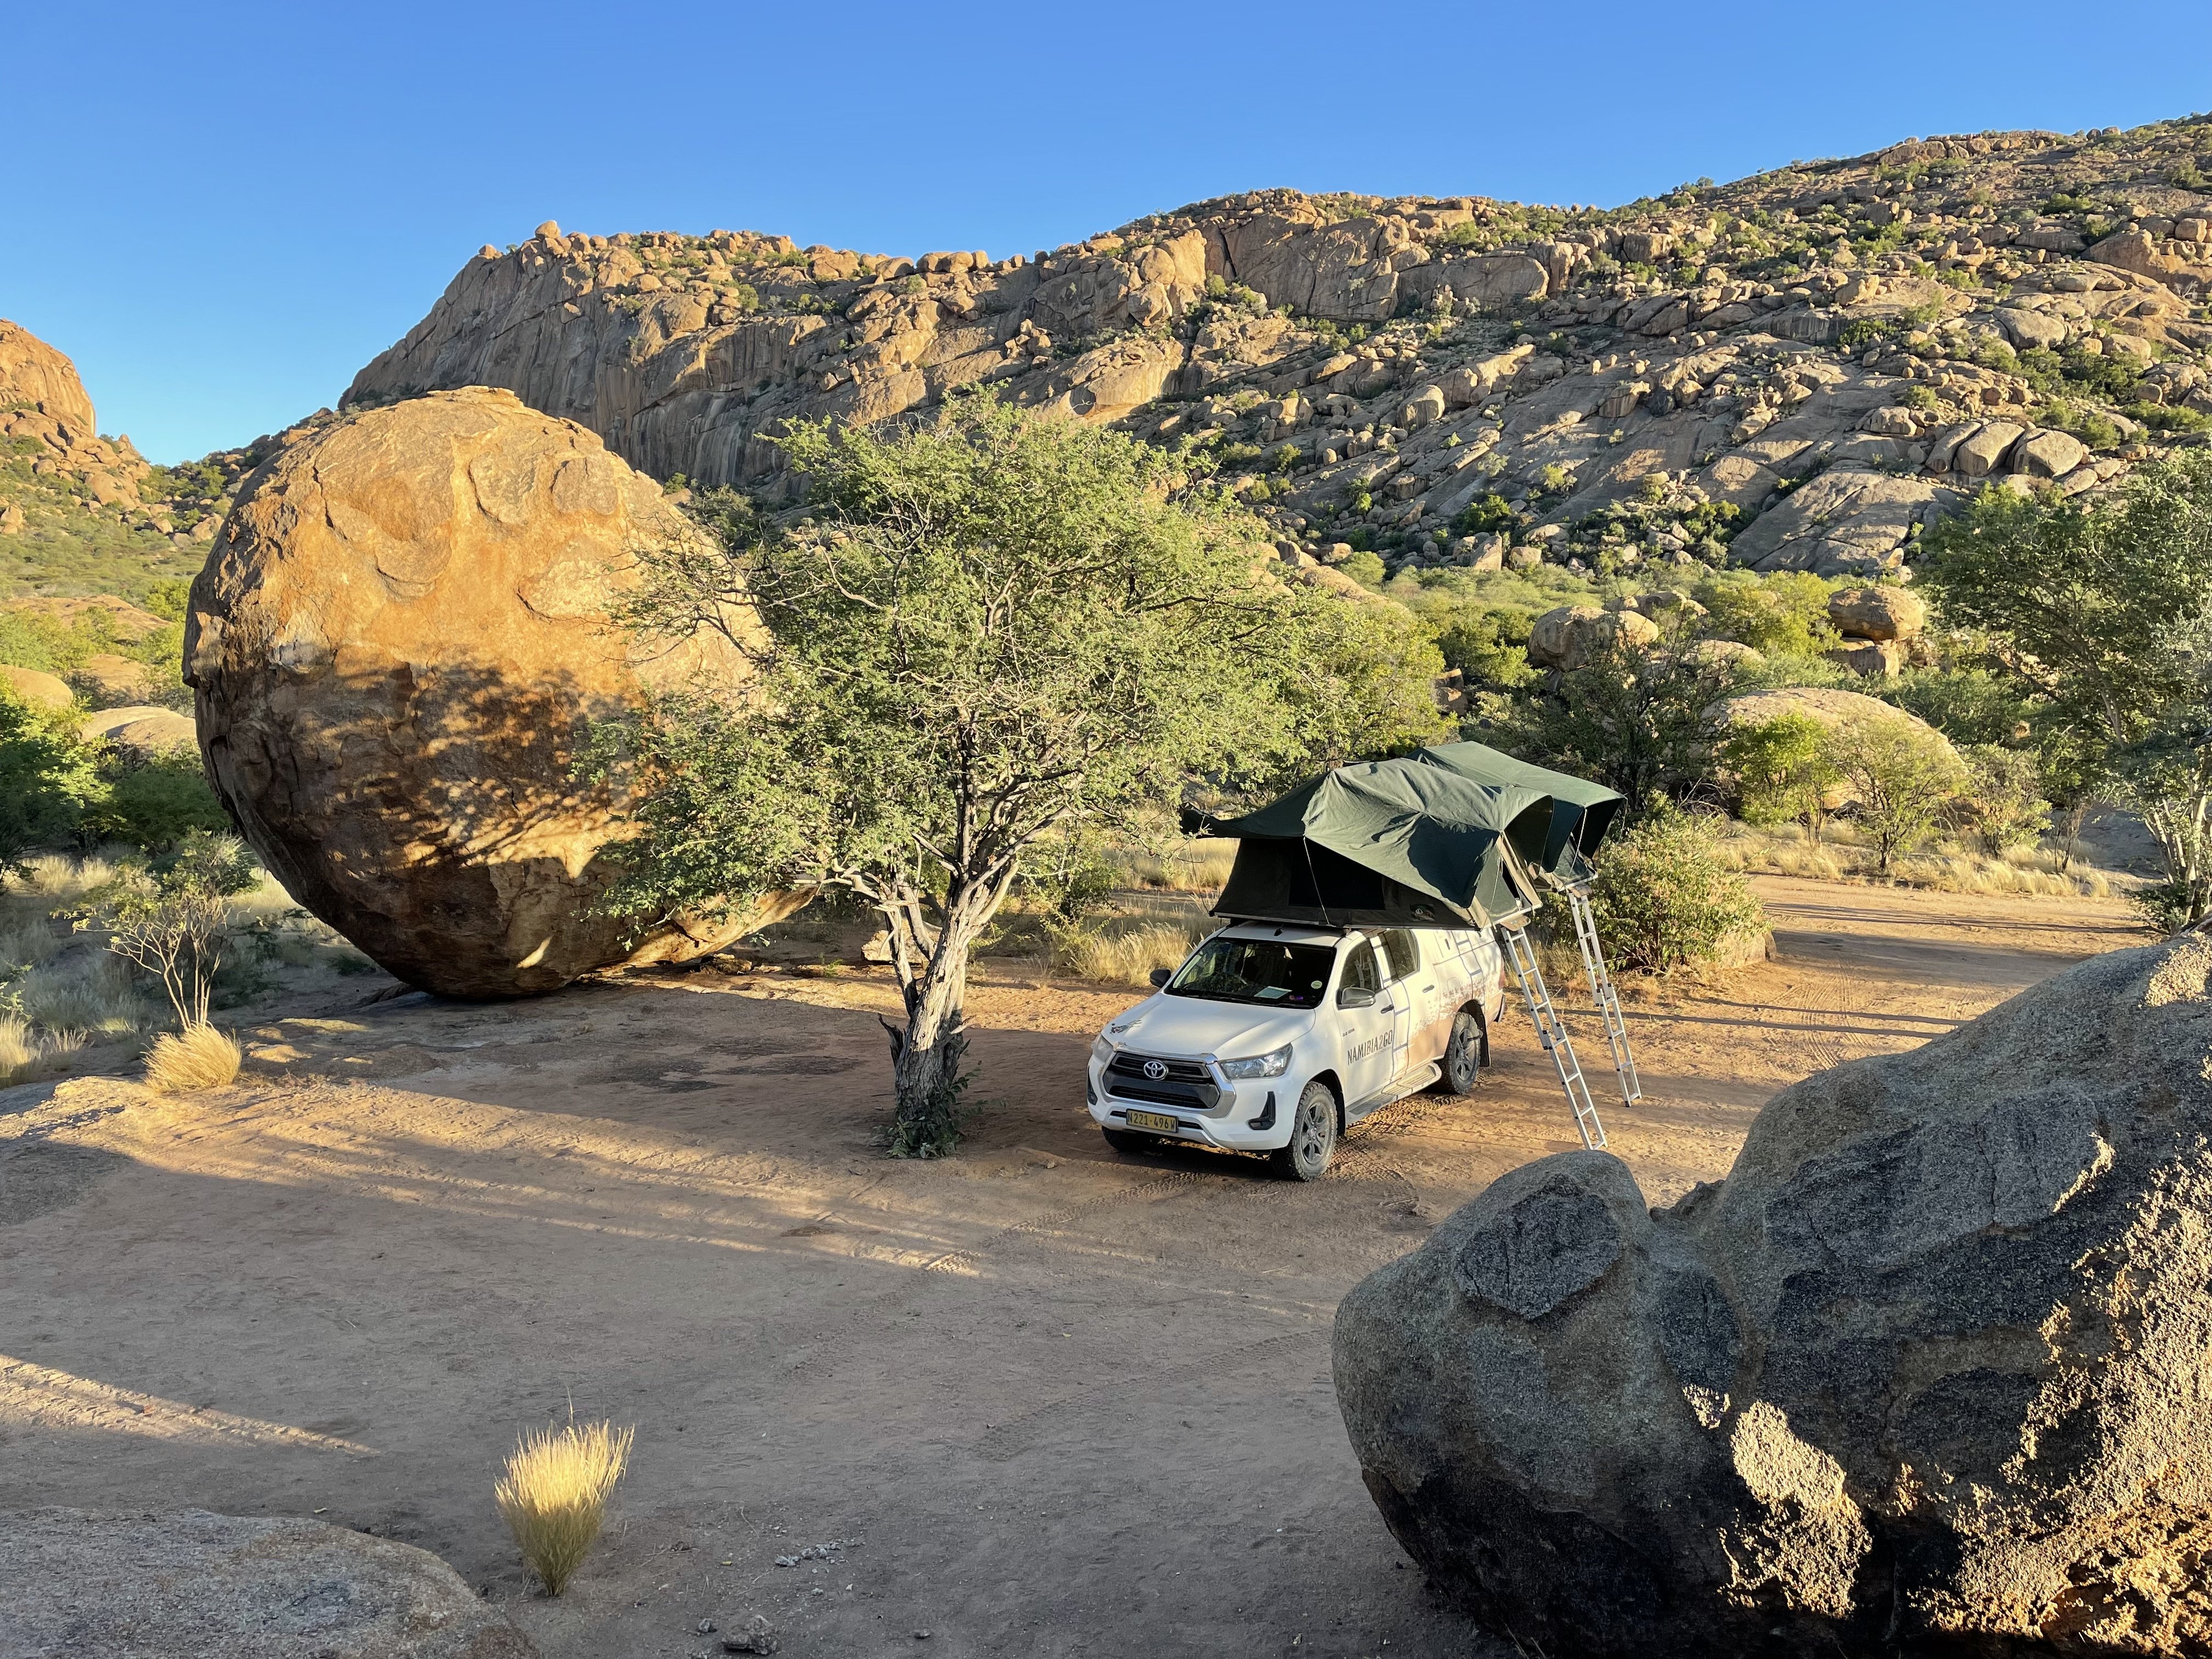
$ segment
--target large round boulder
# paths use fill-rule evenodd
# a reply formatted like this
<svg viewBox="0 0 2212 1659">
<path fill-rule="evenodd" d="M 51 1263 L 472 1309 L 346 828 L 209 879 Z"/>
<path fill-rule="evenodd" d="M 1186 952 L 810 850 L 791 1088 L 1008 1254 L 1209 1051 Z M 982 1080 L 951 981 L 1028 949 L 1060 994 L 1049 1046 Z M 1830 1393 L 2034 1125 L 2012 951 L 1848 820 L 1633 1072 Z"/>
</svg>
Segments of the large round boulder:
<svg viewBox="0 0 2212 1659">
<path fill-rule="evenodd" d="M 1646 651 L 1656 645 L 1662 635 L 1661 627 L 1649 617 L 1634 610 L 1607 611 L 1592 605 L 1559 606 L 1535 618 L 1527 648 L 1528 660 L 1535 667 L 1574 672 L 1616 651 Z"/>
<path fill-rule="evenodd" d="M 726 690 L 744 680 L 744 653 L 712 629 L 675 645 L 643 645 L 615 619 L 646 550 L 695 543 L 702 533 L 586 428 L 533 411 L 507 392 L 467 387 L 360 412 L 298 433 L 248 479 L 192 592 L 185 653 L 210 776 L 252 845 L 294 896 L 400 979 L 447 994 L 490 999 L 542 991 L 618 963 L 686 957 L 727 942 L 744 921 L 709 930 L 676 921 L 644 931 L 599 911 L 623 830 L 619 790 L 578 781 L 574 763 L 592 724 L 632 713 L 649 688 L 698 678 Z"/>
<path fill-rule="evenodd" d="M 2212 1645 L 2212 1416 L 2204 1407 L 2212 1330 L 2212 939 L 2193 936 L 2088 961 L 1915 1051 L 1850 1062 L 1782 1091 L 1761 1111 L 1729 1177 L 1655 1213 L 1620 1159 L 1585 1151 L 1540 1160 L 1503 1177 L 1409 1255 L 1357 1285 L 1337 1315 L 1334 1364 L 1341 1409 L 1368 1486 L 1395 1535 L 1443 1590 L 1522 1650 L 1656 1658 L 1705 1654 L 2197 1654 Z"/>
</svg>

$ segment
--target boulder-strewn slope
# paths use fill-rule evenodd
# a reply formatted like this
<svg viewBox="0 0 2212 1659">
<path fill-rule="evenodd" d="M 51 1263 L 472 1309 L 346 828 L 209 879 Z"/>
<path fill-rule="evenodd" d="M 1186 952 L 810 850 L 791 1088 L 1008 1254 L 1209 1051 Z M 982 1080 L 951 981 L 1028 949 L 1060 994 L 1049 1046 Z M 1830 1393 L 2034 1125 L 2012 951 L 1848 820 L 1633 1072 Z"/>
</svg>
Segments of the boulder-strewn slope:
<svg viewBox="0 0 2212 1659">
<path fill-rule="evenodd" d="M 1870 574 L 1898 565 L 1929 513 L 1994 477 L 2090 489 L 2212 411 L 2203 299 L 2212 279 L 2212 120 L 2196 118 L 2119 133 L 2009 133 L 1904 143 L 1873 155 L 1804 165 L 1607 211 L 1536 208 L 1472 198 L 1390 199 L 1267 191 L 1197 204 L 1036 256 L 866 256 L 749 233 L 568 235 L 550 223 L 519 248 L 484 248 L 413 331 L 362 372 L 347 396 L 355 404 L 476 382 L 511 387 L 535 407 L 588 424 L 645 471 L 707 483 L 773 484 L 781 460 L 769 438 L 794 416 L 878 420 L 979 386 L 1175 444 L 1209 437 L 1195 453 L 1275 519 L 1291 556 L 1372 542 L 1393 565 L 1550 558 L 1608 568 L 1733 558 L 1759 568 Z"/>
<path fill-rule="evenodd" d="M 1336 1389 L 1367 1483 L 1394 1532 L 1443 1589 L 1524 1650 L 1609 1656 L 1739 1654 L 2203 1654 L 2212 1643 L 2212 1601 L 2201 1567 L 2212 1540 L 2212 1430 L 2204 1408 L 2212 1329 L 2212 940 L 2195 935 L 2087 961 L 1916 1051 L 1856 1061 L 1803 1080 L 1761 1110 L 1727 1180 L 1653 1212 L 1626 1164 L 1607 1153 L 1565 1153 L 1514 1170 L 1346 1297 L 1335 1322 Z"/>
<path fill-rule="evenodd" d="M 0 594 L 111 592 L 141 599 L 157 581 L 189 577 L 203 560 L 220 519 L 226 475 L 219 457 L 189 469 L 150 468 L 125 437 L 100 436 L 92 402 L 68 356 L 13 322 L 0 319 Z"/>
</svg>

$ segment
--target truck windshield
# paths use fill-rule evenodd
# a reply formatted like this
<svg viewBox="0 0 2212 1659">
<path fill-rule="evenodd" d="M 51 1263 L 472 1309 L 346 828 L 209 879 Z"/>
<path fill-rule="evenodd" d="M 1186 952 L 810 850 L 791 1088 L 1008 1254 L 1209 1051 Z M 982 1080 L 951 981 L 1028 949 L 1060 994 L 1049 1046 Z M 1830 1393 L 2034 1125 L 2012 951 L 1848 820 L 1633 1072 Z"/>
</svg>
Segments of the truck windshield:
<svg viewBox="0 0 2212 1659">
<path fill-rule="evenodd" d="M 1170 994 L 1236 1002 L 1307 1008 L 1319 1005 L 1333 966 L 1334 947 L 1218 936 L 1206 941 L 1186 963 L 1166 988 Z"/>
</svg>

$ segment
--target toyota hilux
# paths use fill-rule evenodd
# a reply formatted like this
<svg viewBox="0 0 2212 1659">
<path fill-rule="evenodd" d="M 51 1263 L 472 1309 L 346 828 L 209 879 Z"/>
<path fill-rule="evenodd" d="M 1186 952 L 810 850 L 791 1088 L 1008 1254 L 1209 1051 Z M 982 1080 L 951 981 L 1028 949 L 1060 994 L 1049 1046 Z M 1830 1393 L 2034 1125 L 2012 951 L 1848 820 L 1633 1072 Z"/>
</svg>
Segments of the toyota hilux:
<svg viewBox="0 0 2212 1659">
<path fill-rule="evenodd" d="M 1116 1150 L 1140 1153 L 1174 1141 L 1271 1156 L 1285 1174 L 1310 1182 L 1327 1171 L 1340 1133 L 1363 1118 L 1427 1086 L 1470 1092 L 1486 1059 L 1488 1031 L 1504 1009 L 1502 952 L 1487 929 L 1341 928 L 1242 921 L 1208 937 L 1174 972 L 1158 971 L 1154 994 L 1109 1022 L 1093 1045 L 1086 1079 L 1089 1111 Z"/>
</svg>

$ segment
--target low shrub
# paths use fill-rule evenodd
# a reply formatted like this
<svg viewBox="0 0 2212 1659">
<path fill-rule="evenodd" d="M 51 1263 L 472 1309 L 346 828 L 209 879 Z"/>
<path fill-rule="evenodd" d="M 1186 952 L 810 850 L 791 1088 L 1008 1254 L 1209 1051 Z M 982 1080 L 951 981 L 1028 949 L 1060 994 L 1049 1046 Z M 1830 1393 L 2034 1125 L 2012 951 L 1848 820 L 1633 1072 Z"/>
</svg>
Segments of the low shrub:
<svg viewBox="0 0 2212 1659">
<path fill-rule="evenodd" d="M 1591 896 L 1592 909 L 1610 959 L 1620 967 L 1662 972 L 1719 962 L 1736 945 L 1766 930 L 1764 908 L 1744 878 L 1727 867 L 1717 849 L 1716 831 L 1704 819 L 1674 810 L 1660 810 L 1613 841 L 1600 857 Z"/>
<path fill-rule="evenodd" d="M 522 1437 L 495 1486 L 495 1500 L 527 1565 L 550 1596 L 559 1596 L 592 1547 L 603 1526 L 608 1501 L 625 1469 L 635 1432 L 603 1422 L 547 1429 Z"/>
</svg>

